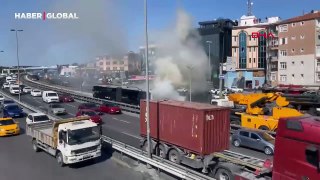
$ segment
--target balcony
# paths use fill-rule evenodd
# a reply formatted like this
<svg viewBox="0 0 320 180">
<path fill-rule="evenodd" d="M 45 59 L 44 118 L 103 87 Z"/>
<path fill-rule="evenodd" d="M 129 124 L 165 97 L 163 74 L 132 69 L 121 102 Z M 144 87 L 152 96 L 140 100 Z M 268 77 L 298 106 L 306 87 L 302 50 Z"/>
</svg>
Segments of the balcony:
<svg viewBox="0 0 320 180">
<path fill-rule="evenodd" d="M 271 58 L 270 57 L 271 62 L 277 62 L 278 60 L 278 56 L 270 56 Z"/>
</svg>

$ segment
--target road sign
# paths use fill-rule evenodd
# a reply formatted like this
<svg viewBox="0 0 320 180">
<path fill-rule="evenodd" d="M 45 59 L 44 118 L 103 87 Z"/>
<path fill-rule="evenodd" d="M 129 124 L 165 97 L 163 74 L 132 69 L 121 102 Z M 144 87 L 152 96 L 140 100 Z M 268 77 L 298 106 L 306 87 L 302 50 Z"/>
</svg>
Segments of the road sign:
<svg viewBox="0 0 320 180">
<path fill-rule="evenodd" d="M 225 75 L 223 74 L 221 75 L 219 75 L 219 79 L 224 79 L 225 77 Z"/>
<path fill-rule="evenodd" d="M 235 71 L 236 69 L 236 63 L 235 58 L 231 57 L 227 57 L 226 66 L 226 71 Z"/>
</svg>

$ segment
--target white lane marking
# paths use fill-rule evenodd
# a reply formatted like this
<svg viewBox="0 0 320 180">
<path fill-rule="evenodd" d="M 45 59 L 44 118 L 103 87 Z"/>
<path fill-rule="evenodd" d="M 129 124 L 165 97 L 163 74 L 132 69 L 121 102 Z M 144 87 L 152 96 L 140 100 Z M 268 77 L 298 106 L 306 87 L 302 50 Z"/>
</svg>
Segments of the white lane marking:
<svg viewBox="0 0 320 180">
<path fill-rule="evenodd" d="M 65 105 L 69 106 L 73 108 L 76 108 L 76 106 L 69 104 L 66 103 Z"/>
<path fill-rule="evenodd" d="M 116 118 L 112 118 L 112 119 L 122 122 L 129 124 L 130 124 L 130 122 Z"/>
<path fill-rule="evenodd" d="M 140 139 L 142 137 L 134 135 L 124 132 L 121 132 L 121 133 L 135 138 Z"/>
</svg>

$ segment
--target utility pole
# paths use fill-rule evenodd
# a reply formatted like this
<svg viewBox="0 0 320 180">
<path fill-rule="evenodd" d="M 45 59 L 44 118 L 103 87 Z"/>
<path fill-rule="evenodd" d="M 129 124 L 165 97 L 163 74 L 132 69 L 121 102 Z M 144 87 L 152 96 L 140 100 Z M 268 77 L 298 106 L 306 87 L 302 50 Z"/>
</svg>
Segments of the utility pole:
<svg viewBox="0 0 320 180">
<path fill-rule="evenodd" d="M 19 96 L 19 103 L 21 100 L 21 92 L 22 90 L 20 88 L 21 83 L 20 80 L 20 65 L 19 56 L 19 52 L 18 37 L 18 32 L 24 31 L 22 30 L 11 29 L 10 31 L 14 31 L 16 34 L 16 41 L 17 49 L 16 47 L 17 53 L 16 51 L 17 60 L 18 68 L 17 66 L 18 73 L 18 77 L 19 91 L 20 89 Z"/>
<path fill-rule="evenodd" d="M 150 101 L 149 94 L 149 70 L 148 53 L 149 53 L 148 46 L 148 28 L 147 7 L 147 0 L 144 0 L 145 22 L 145 49 L 146 67 L 146 114 L 147 130 L 147 145 L 148 143 L 147 150 L 148 158 L 152 158 L 151 155 L 151 146 L 150 129 L 150 121 L 149 114 L 150 116 L 149 109 L 150 111 L 149 104 L 149 99 Z"/>
<path fill-rule="evenodd" d="M 222 93 L 223 79 L 221 77 L 223 74 L 223 68 L 224 52 L 224 33 L 222 30 L 222 55 L 221 62 L 219 64 L 219 98 L 222 99 Z"/>
</svg>

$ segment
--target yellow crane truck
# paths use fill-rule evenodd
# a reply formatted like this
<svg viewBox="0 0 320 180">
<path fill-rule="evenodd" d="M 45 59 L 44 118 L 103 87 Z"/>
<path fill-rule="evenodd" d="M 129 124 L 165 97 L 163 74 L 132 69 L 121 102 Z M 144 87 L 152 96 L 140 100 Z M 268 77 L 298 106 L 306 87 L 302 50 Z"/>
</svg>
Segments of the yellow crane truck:
<svg viewBox="0 0 320 180">
<path fill-rule="evenodd" d="M 245 112 L 236 112 L 235 114 L 240 115 L 240 120 L 239 124 L 243 127 L 250 128 L 265 130 L 276 131 L 278 126 L 278 122 L 280 118 L 301 116 L 304 114 L 295 109 L 287 107 L 289 103 L 286 98 L 282 97 L 280 93 L 264 93 L 242 94 L 230 94 L 228 99 L 232 101 L 236 104 L 242 105 L 246 106 Z"/>
</svg>

